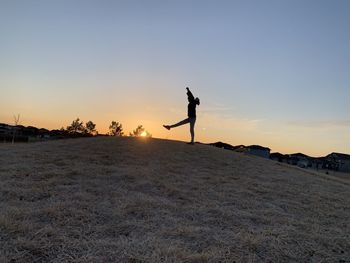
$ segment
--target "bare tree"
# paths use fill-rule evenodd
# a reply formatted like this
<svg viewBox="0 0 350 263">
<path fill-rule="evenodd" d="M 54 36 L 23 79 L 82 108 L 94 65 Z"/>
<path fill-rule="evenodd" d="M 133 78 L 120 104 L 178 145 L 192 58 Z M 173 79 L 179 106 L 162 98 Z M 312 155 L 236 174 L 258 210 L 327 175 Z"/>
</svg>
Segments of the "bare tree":
<svg viewBox="0 0 350 263">
<path fill-rule="evenodd" d="M 15 140 L 16 131 L 17 129 L 17 125 L 19 124 L 20 118 L 20 114 L 18 114 L 16 115 L 18 116 L 14 115 L 14 122 L 15 126 L 14 124 L 15 127 L 13 127 L 13 131 L 12 144 L 14 144 Z"/>
<path fill-rule="evenodd" d="M 123 132 L 122 124 L 118 122 L 114 121 L 112 121 L 110 126 L 109 127 L 109 135 L 114 136 L 123 136 L 124 133 Z"/>
</svg>

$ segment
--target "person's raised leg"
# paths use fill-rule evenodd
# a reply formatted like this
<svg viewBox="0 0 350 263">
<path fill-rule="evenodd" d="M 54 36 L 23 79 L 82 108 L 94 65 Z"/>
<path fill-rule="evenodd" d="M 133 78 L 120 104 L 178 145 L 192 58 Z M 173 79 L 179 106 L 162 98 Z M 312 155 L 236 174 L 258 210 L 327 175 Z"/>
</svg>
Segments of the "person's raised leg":
<svg viewBox="0 0 350 263">
<path fill-rule="evenodd" d="M 189 118 L 185 119 L 175 124 L 171 125 L 163 125 L 163 127 L 169 130 L 172 128 L 173 128 L 186 124 L 190 122 Z"/>
</svg>

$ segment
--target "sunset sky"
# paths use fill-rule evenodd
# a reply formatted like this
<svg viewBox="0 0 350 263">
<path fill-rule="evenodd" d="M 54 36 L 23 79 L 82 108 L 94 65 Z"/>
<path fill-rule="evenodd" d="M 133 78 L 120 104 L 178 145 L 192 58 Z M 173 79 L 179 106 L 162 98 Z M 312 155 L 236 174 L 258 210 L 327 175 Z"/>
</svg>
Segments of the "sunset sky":
<svg viewBox="0 0 350 263">
<path fill-rule="evenodd" d="M 169 131 L 163 129 L 162 124 L 171 124 L 185 118 L 187 113 L 187 100 L 185 87 L 189 86 L 195 95 L 200 98 L 201 104 L 197 109 L 196 140 L 203 142 L 222 141 L 233 144 L 259 144 L 284 153 L 303 152 L 317 157 L 334 151 L 350 153 L 350 0 L 325 1 L 321 0 L 211 1 L 172 0 L 146 1 L 35 0 L 0 0 L 0 122 L 12 124 L 14 114 L 21 114 L 21 124 L 54 129 L 67 126 L 77 117 L 84 121 L 92 120 L 100 133 L 107 132 L 111 120 L 122 122 L 126 134 L 142 123 L 154 137 L 189 141 L 189 127 L 185 126 Z"/>
</svg>

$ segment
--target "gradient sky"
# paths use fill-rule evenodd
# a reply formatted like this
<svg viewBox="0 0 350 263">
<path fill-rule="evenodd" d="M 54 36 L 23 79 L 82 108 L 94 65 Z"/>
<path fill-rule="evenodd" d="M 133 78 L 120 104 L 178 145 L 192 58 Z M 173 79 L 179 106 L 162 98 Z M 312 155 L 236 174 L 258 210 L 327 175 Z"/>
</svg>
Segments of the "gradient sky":
<svg viewBox="0 0 350 263">
<path fill-rule="evenodd" d="M 189 86 L 202 101 L 197 112 L 196 140 L 204 142 L 224 141 L 233 144 L 259 144 L 284 153 L 301 152 L 316 156 L 324 155 L 334 151 L 350 153 L 350 15 L 350 1 L 297 0 L 255 1 L 208 1 L 174 0 L 144 1 L 32 0 L 0 0 L 0 122 L 13 123 L 13 114 L 21 113 L 21 124 L 53 129 L 67 126 L 78 116 L 84 121 L 93 120 L 100 132 L 106 132 L 111 121 L 115 120 L 122 123 L 127 133 L 142 123 L 155 137 L 185 140 L 189 140 L 189 127 L 185 126 L 168 132 L 160 125 L 174 123 L 186 117 L 187 103 L 185 87 Z"/>
</svg>

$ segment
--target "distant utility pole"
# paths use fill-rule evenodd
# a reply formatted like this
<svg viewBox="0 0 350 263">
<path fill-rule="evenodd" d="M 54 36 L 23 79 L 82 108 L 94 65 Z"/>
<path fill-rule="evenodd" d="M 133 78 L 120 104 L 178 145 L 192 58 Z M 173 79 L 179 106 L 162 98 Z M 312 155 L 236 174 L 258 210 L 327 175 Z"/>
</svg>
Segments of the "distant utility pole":
<svg viewBox="0 0 350 263">
<path fill-rule="evenodd" d="M 15 126 L 13 130 L 12 144 L 14 144 L 16 131 L 17 127 L 17 126 L 19 123 L 20 118 L 20 114 L 18 114 L 16 115 L 18 116 L 14 115 L 14 120 Z"/>
</svg>

